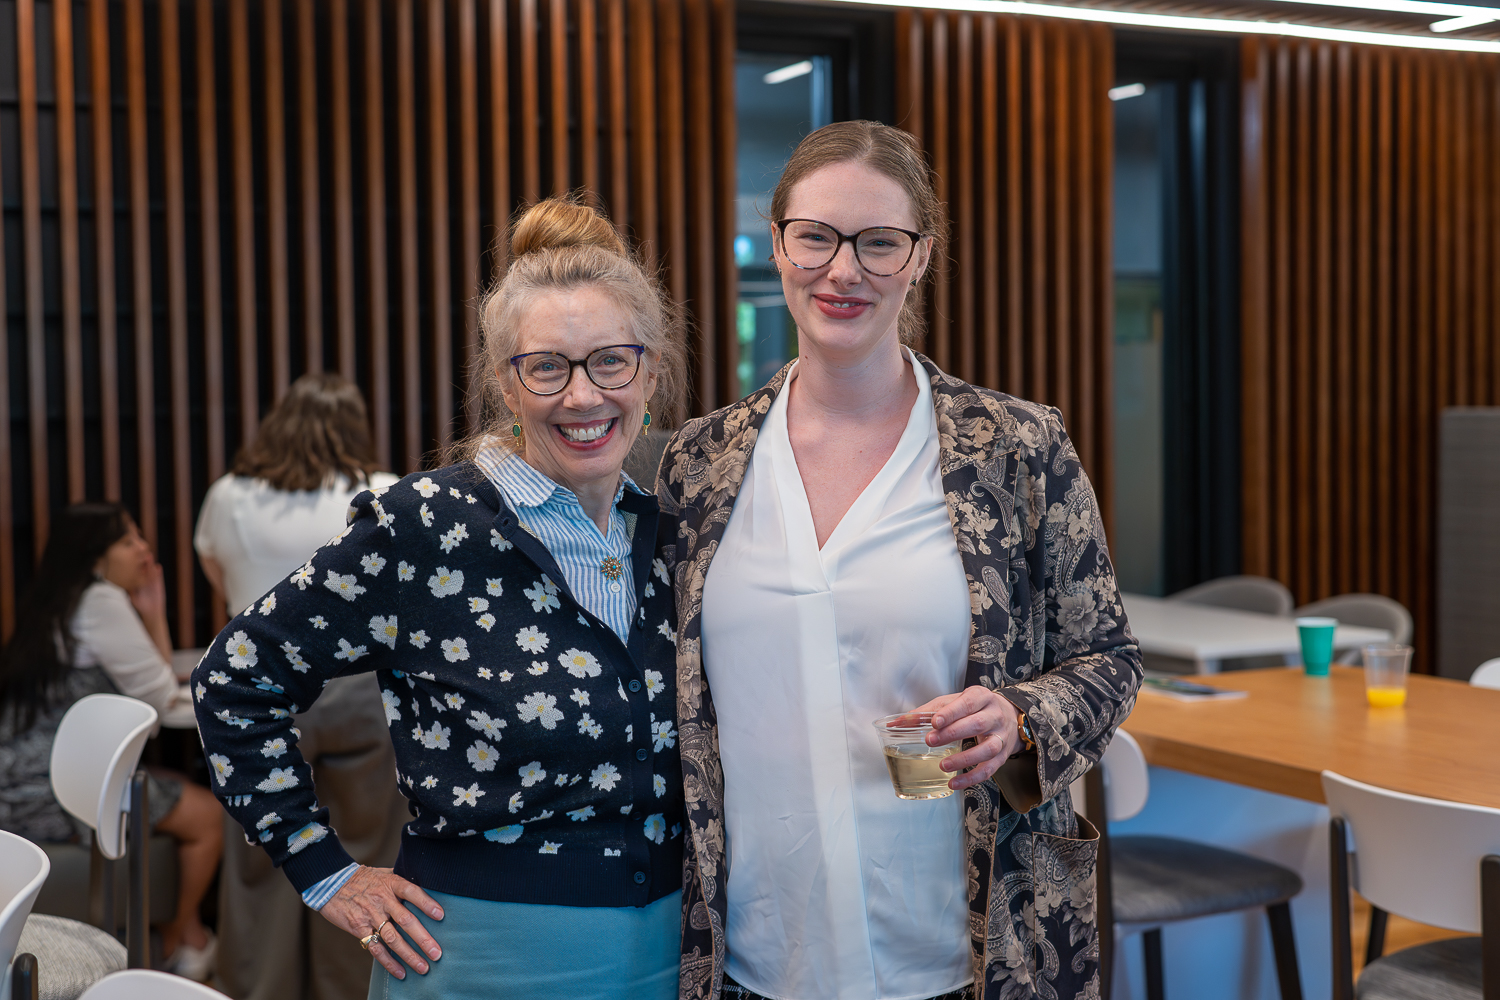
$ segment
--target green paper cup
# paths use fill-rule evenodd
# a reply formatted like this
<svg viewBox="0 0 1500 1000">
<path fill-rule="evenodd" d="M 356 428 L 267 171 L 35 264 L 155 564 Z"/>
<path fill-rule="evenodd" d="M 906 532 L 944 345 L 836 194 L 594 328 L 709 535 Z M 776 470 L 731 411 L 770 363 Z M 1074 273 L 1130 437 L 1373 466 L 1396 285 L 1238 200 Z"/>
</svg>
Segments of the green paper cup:
<svg viewBox="0 0 1500 1000">
<path fill-rule="evenodd" d="M 1332 658 L 1335 629 L 1339 623 L 1336 619 L 1323 617 L 1304 617 L 1295 620 L 1298 627 L 1304 672 L 1308 676 L 1327 676 Z"/>
</svg>

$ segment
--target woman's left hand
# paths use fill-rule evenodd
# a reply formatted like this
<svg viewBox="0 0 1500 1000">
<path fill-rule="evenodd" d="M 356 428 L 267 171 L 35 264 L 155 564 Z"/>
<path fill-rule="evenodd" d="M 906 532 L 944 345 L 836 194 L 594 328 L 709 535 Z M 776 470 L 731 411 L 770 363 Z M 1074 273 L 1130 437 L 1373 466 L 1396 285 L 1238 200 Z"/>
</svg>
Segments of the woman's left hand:
<svg viewBox="0 0 1500 1000">
<path fill-rule="evenodd" d="M 928 745 L 936 747 L 972 738 L 977 740 L 976 745 L 944 759 L 940 766 L 947 771 L 963 771 L 950 780 L 949 787 L 955 790 L 971 787 L 989 779 L 1006 760 L 1020 749 L 1019 710 L 1010 702 L 994 691 L 975 684 L 960 693 L 940 696 L 912 711 L 934 714 L 934 730 L 927 738 Z"/>
</svg>

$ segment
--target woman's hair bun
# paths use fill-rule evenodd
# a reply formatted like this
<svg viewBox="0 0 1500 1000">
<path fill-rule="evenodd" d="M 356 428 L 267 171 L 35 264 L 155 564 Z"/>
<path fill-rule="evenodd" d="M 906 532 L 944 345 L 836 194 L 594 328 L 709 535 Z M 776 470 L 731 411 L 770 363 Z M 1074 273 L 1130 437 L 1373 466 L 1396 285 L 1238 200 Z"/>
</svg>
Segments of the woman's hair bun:
<svg viewBox="0 0 1500 1000">
<path fill-rule="evenodd" d="M 516 219 L 511 232 L 511 256 L 513 260 L 534 252 L 579 246 L 596 247 L 624 256 L 630 255 L 625 242 L 607 219 L 576 196 L 548 198 L 529 207 Z"/>
</svg>

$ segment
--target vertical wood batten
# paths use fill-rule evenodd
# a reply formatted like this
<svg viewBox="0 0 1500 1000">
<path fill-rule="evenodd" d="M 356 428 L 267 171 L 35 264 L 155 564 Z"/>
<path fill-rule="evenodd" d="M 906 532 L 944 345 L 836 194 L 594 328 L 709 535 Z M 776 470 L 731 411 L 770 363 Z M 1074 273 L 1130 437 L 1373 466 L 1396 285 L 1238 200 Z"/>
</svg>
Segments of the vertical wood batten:
<svg viewBox="0 0 1500 1000">
<path fill-rule="evenodd" d="M 452 277 L 449 221 L 448 146 L 446 72 L 447 55 L 444 0 L 427 0 L 427 53 L 429 238 L 431 325 L 433 377 L 432 400 L 435 434 L 439 449 L 446 452 L 453 439 Z"/>
<path fill-rule="evenodd" d="M 1006 241 L 1004 273 L 1006 306 L 1004 329 L 1006 365 L 1000 388 L 1018 397 L 1025 392 L 1025 333 L 1024 308 L 1026 287 L 1024 274 L 1025 216 L 1023 206 L 1024 162 L 1022 158 L 1023 108 L 1021 26 L 1018 17 L 1007 16 L 1002 19 L 1005 44 L 1004 65 L 1005 69 L 1004 96 L 1006 134 L 1003 148 L 1006 178 L 1004 224 Z"/>
<path fill-rule="evenodd" d="M 493 279 L 503 274 L 508 254 L 508 222 L 511 200 L 509 88 L 508 83 L 509 63 L 506 16 L 506 0 L 490 0 L 488 7 L 488 38 L 490 81 L 491 149 L 491 214 L 496 230 L 493 242 Z"/>
<path fill-rule="evenodd" d="M 421 286 L 418 190 L 414 19 L 413 0 L 398 0 L 394 5 L 397 82 L 397 113 L 398 211 L 400 239 L 400 266 L 403 441 L 403 469 L 409 473 L 420 466 L 423 449 L 421 370 Z"/>
<path fill-rule="evenodd" d="M 91 93 L 90 97 L 93 156 L 96 295 L 97 332 L 100 370 L 99 398 L 104 499 L 119 502 L 122 492 L 118 384 L 117 299 L 116 289 L 112 127 L 111 121 L 109 0 L 90 0 L 89 15 Z"/>
<path fill-rule="evenodd" d="M 607 46 L 606 91 L 608 95 L 610 183 L 608 193 L 608 203 L 613 223 L 623 233 L 627 233 L 630 206 L 629 185 L 628 116 L 629 82 L 627 60 L 625 0 L 604 0 L 606 15 L 605 37 Z"/>
<path fill-rule="evenodd" d="M 942 12 L 928 12 L 924 15 L 930 43 L 928 52 L 927 105 L 930 132 L 926 146 L 929 159 L 935 173 L 935 192 L 941 204 L 948 204 L 950 167 L 949 158 L 949 87 L 948 16 Z M 952 312 L 951 298 L 952 266 L 950 261 L 939 261 L 932 284 L 932 310 L 926 334 L 928 349 L 938 367 L 948 371 L 952 365 L 951 336 Z"/>
<path fill-rule="evenodd" d="M 269 284 L 269 315 L 271 355 L 271 379 L 274 400 L 280 401 L 291 381 L 290 334 L 290 274 L 288 256 L 288 199 L 287 195 L 284 80 L 285 68 L 282 31 L 281 0 L 258 0 L 263 10 L 265 167 L 266 201 L 267 276 Z"/>
<path fill-rule="evenodd" d="M 699 400 L 705 411 L 739 397 L 735 372 L 736 314 L 738 299 L 738 269 L 731 250 L 731 240 L 737 229 L 737 208 L 735 202 L 737 187 L 736 163 L 735 50 L 735 8 L 733 0 L 705 0 L 710 6 L 713 24 L 715 131 L 716 217 L 715 256 L 718 272 L 718 313 L 700 315 L 700 323 L 711 314 L 711 325 L 702 331 L 702 338 L 725 347 L 718 355 L 718 380 L 706 379 Z"/>
<path fill-rule="evenodd" d="M 652 0 L 628 0 L 628 33 L 633 139 L 631 146 L 631 163 L 634 179 L 630 227 L 640 252 L 654 266 L 661 252 L 657 229 L 658 215 L 657 187 L 658 151 L 655 141 L 657 126 L 655 111 L 659 96 L 656 83 L 655 62 L 656 44 Z"/>
<path fill-rule="evenodd" d="M 715 225 L 716 202 L 713 138 L 713 95 L 711 62 L 713 41 L 710 11 L 706 0 L 686 0 L 686 45 L 688 78 L 698 82 L 687 93 L 689 182 L 692 209 L 689 216 L 692 250 L 692 305 L 697 318 L 694 343 L 690 345 L 696 365 L 696 380 L 699 385 L 714 385 L 718 380 L 719 354 L 715 337 L 717 304 L 714 242 L 718 238 Z M 682 418 L 682 413 L 663 413 L 669 427 Z"/>
<path fill-rule="evenodd" d="M 222 475 L 226 468 L 224 374 L 218 162 L 214 46 L 214 0 L 198 0 L 195 16 L 197 83 L 199 200 L 199 251 L 202 264 L 202 323 L 207 477 L 211 482 Z M 217 627 L 222 613 L 216 601 L 211 619 Z"/>
<path fill-rule="evenodd" d="M 345 378 L 353 382 L 358 378 L 356 351 L 356 290 L 353 199 L 354 195 L 351 136 L 350 71 L 350 48 L 347 0 L 328 0 L 331 149 L 331 166 L 333 185 L 334 280 L 338 369 Z"/>
<path fill-rule="evenodd" d="M 538 90 L 538 41 L 537 0 L 519 0 L 519 18 L 517 29 L 519 55 L 521 164 L 521 195 L 527 204 L 539 200 L 541 191 L 540 154 L 540 98 Z"/>
<path fill-rule="evenodd" d="M 600 198 L 598 59 L 598 36 L 596 0 L 576 0 L 575 16 L 578 40 L 577 74 L 578 86 L 578 123 L 580 174 L 580 184 L 596 199 Z"/>
<path fill-rule="evenodd" d="M 318 64 L 315 0 L 294 0 L 297 4 L 298 92 L 299 195 L 301 203 L 301 261 L 302 321 L 306 372 L 320 372 L 324 365 L 323 318 L 323 296 L 324 274 L 321 240 L 321 219 L 319 167 Z"/>
<path fill-rule="evenodd" d="M 569 74 L 567 18 L 567 0 L 547 0 L 550 84 L 550 153 L 553 194 L 564 195 L 570 190 L 569 117 Z"/>
<path fill-rule="evenodd" d="M 85 499 L 85 466 L 80 253 L 79 236 L 78 165 L 72 3 L 65 0 L 53 4 L 54 98 L 56 121 L 58 208 L 64 374 L 65 432 L 68 501 L 73 504 Z"/>
<path fill-rule="evenodd" d="M 364 167 L 368 295 L 369 365 L 369 390 L 377 459 L 383 469 L 394 469 L 392 433 L 389 335 L 390 290 L 388 282 L 385 166 L 384 93 L 382 70 L 382 34 L 381 11 L 367 4 L 363 9 L 364 115 L 365 156 Z"/>
<path fill-rule="evenodd" d="M 199 200 L 199 250 L 202 267 L 202 323 L 207 480 L 210 484 L 224 473 L 226 466 L 223 325 L 217 136 L 218 132 L 215 90 L 216 72 L 214 56 L 214 0 L 197 0 L 195 19 L 197 83 Z M 221 595 L 212 591 L 209 610 L 210 633 L 217 633 L 228 620 Z"/>
<path fill-rule="evenodd" d="M 461 309 L 464 331 L 459 360 L 464 398 L 464 434 L 471 435 L 479 430 L 479 402 L 474 366 L 478 347 L 477 305 L 482 286 L 480 271 L 481 243 L 478 83 L 478 45 L 475 0 L 459 0 L 457 11 L 457 36 L 459 87 L 458 114 L 461 227 L 460 266 Z"/>
<path fill-rule="evenodd" d="M 957 349 L 954 353 L 955 373 L 963 380 L 972 383 L 978 381 L 974 322 L 976 270 L 974 264 L 975 243 L 973 194 L 975 119 L 973 86 L 974 70 L 973 18 L 962 13 L 955 18 L 955 116 L 954 129 L 956 144 L 952 213 L 960 222 L 954 252 L 957 283 L 956 320 Z"/>
<path fill-rule="evenodd" d="M 48 535 L 50 509 L 44 269 L 38 125 L 37 41 L 34 0 L 16 0 L 17 80 L 23 258 L 27 372 L 28 420 L 34 560 L 40 561 Z"/>
<path fill-rule="evenodd" d="M 249 445 L 258 429 L 257 280 L 254 173 L 255 153 L 252 134 L 250 83 L 250 43 L 248 0 L 229 0 L 229 36 L 235 244 L 234 249 L 236 327 L 239 409 L 239 437 L 241 445 Z"/>
<path fill-rule="evenodd" d="M 979 141 L 980 247 L 978 251 L 980 274 L 981 317 L 978 324 L 981 342 L 977 377 L 981 385 L 996 389 L 1001 388 L 1001 346 L 1008 337 L 1001 323 L 1001 283 L 1003 270 L 1000 252 L 1000 167 L 1001 153 L 999 138 L 997 16 L 980 16 L 979 21 L 980 136 Z"/>
<path fill-rule="evenodd" d="M 662 149 L 660 174 L 662 197 L 662 256 L 666 263 L 666 277 L 669 294 L 674 302 L 683 303 L 687 299 L 686 182 L 684 163 L 683 42 L 680 0 L 657 0 L 656 20 L 659 38 L 658 74 L 661 111 L 660 138 Z"/>
<path fill-rule="evenodd" d="M 161 65 L 163 195 L 165 203 L 166 267 L 172 456 L 172 500 L 175 567 L 176 625 L 173 637 L 186 648 L 195 646 L 193 524 L 190 392 L 185 184 L 182 101 L 182 62 L 178 0 L 159 0 Z"/>
<path fill-rule="evenodd" d="M 143 0 L 127 0 L 124 8 L 128 113 L 128 132 L 132 261 L 136 397 L 135 404 L 139 495 L 137 516 L 143 536 L 154 548 L 158 541 L 155 439 L 152 276 L 151 271 L 151 211 L 149 181 L 148 117 Z"/>
</svg>

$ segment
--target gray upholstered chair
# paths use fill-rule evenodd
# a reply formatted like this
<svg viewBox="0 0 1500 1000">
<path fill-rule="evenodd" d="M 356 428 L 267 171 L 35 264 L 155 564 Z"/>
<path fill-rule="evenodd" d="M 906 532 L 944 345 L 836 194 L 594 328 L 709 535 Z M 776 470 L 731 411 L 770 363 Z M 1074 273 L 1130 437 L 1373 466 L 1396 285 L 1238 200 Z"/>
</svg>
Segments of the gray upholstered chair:
<svg viewBox="0 0 1500 1000">
<path fill-rule="evenodd" d="M 1291 614 L 1294 602 L 1291 592 L 1278 581 L 1266 577 L 1247 575 L 1237 575 L 1213 579 L 1170 595 L 1166 599 L 1170 601 L 1285 617 Z M 1280 656 L 1254 656 L 1228 659 L 1221 662 L 1220 669 L 1226 671 L 1279 666 L 1285 662 Z M 1162 657 L 1152 657 L 1156 662 L 1147 663 L 1148 669 L 1163 669 L 1172 672 L 1182 672 L 1180 667 L 1164 662 Z"/>
<path fill-rule="evenodd" d="M 1330 812 L 1330 841 L 1334 1000 L 1495 1000 L 1500 997 L 1500 809 L 1432 799 L 1378 788 L 1324 770 L 1321 781 Z M 1367 962 L 1357 982 L 1353 979 L 1350 924 L 1350 890 L 1356 891 L 1374 906 L 1418 922 L 1480 937 L 1460 937 L 1417 945 Z"/>
<path fill-rule="evenodd" d="M 1103 785 L 1103 809 L 1097 807 L 1100 795 L 1090 797 L 1089 819 L 1100 832 L 1099 905 L 1103 997 L 1107 1000 L 1115 936 L 1141 932 L 1148 1000 L 1164 1000 L 1163 925 L 1219 914 L 1264 907 L 1267 911 L 1282 1000 L 1302 1000 L 1289 900 L 1301 891 L 1304 883 L 1296 872 L 1277 864 L 1242 853 L 1182 839 L 1140 835 L 1111 836 L 1109 824 L 1131 818 L 1143 809 L 1149 794 L 1149 774 L 1140 746 L 1122 729 L 1116 733 L 1096 772 Z"/>
<path fill-rule="evenodd" d="M 1278 581 L 1262 576 L 1239 575 L 1219 578 L 1191 587 L 1168 596 L 1167 600 L 1200 605 L 1228 608 L 1284 617 L 1291 614 L 1294 604 L 1291 592 Z"/>
<path fill-rule="evenodd" d="M 1293 613 L 1296 617 L 1319 616 L 1335 618 L 1342 624 L 1384 629 L 1391 633 L 1391 641 L 1400 644 L 1410 643 L 1413 632 L 1413 618 L 1404 605 L 1386 596 L 1366 593 L 1351 593 L 1331 597 L 1299 607 Z M 1335 662 L 1358 665 L 1362 662 L 1360 649 L 1344 650 L 1336 656 Z"/>
</svg>

